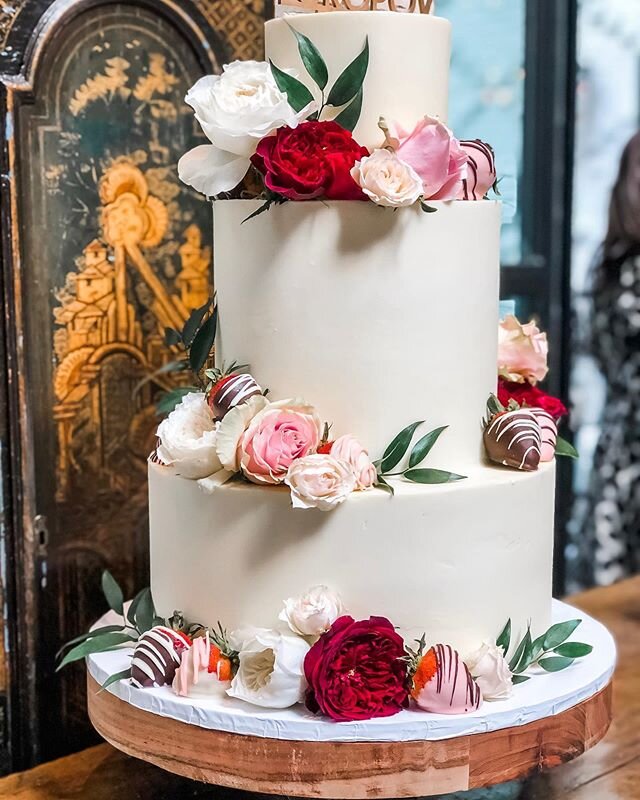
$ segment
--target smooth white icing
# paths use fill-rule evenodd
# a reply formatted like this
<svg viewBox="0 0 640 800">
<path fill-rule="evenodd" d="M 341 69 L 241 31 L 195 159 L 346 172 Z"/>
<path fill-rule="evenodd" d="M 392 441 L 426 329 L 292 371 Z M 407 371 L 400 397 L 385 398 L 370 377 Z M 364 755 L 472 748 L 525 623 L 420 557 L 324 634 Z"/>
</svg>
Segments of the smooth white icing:
<svg viewBox="0 0 640 800">
<path fill-rule="evenodd" d="M 356 618 L 385 615 L 411 636 L 426 632 L 429 643 L 446 642 L 467 656 L 485 641 L 494 640 L 510 616 L 516 637 L 525 633 L 527 620 L 531 620 L 534 636 L 544 631 L 550 619 L 555 464 L 544 464 L 537 472 L 523 473 L 498 467 L 475 467 L 466 481 L 431 487 L 395 481 L 395 498 L 379 490 L 354 493 L 335 511 L 293 510 L 287 489 L 237 483 L 226 484 L 207 496 L 196 483 L 173 475 L 171 469 L 150 463 L 149 467 L 152 591 L 159 613 L 169 615 L 178 607 L 190 620 L 214 626 L 218 620 L 230 630 L 246 624 L 273 628 L 286 598 L 297 595 L 320 583 L 340 592 L 346 610 Z"/>
<path fill-rule="evenodd" d="M 332 436 L 350 433 L 357 437 L 375 460 L 403 427 L 416 420 L 427 420 L 422 432 L 448 424 L 428 459 L 428 465 L 464 474 L 468 465 L 482 462 L 482 420 L 489 394 L 496 391 L 499 266 L 500 203 L 489 201 L 435 202 L 436 214 L 408 208 L 396 212 L 363 202 L 299 202 L 277 207 L 242 225 L 242 221 L 259 206 L 257 201 L 227 200 L 214 203 L 215 279 L 219 310 L 218 365 L 236 359 L 249 364 L 251 373 L 261 385 L 269 388 L 271 398 L 305 397 L 333 427 Z"/>
<path fill-rule="evenodd" d="M 298 53 L 296 40 L 288 25 L 308 36 L 318 48 L 327 64 L 329 75 L 328 90 L 342 71 L 361 51 L 368 35 L 370 52 L 369 66 L 363 87 L 363 101 L 360 119 L 354 131 L 355 140 L 369 148 L 380 146 L 383 140 L 378 124 L 381 115 L 411 129 L 423 115 L 438 116 L 445 122 L 447 118 L 451 27 L 447 20 L 430 15 L 397 13 L 386 11 L 347 11 L 319 14 L 292 15 L 267 22 L 265 28 L 265 53 L 280 69 L 293 68 L 311 90 L 315 86 L 305 71 Z"/>
</svg>

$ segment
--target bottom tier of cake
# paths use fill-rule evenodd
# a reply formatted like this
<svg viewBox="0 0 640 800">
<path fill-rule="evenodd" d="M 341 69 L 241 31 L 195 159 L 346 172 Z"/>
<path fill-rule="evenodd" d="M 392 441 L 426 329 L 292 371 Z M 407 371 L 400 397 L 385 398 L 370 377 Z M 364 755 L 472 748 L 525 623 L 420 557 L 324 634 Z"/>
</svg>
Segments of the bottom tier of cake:
<svg viewBox="0 0 640 800">
<path fill-rule="evenodd" d="M 158 612 L 165 617 L 180 609 L 187 619 L 211 626 L 219 622 L 230 630 L 245 625 L 273 627 L 286 598 L 301 594 L 314 585 L 325 584 L 340 593 L 348 613 L 357 618 L 383 614 L 408 635 L 426 633 L 428 642 L 444 641 L 466 655 L 485 641 L 494 641 L 509 617 L 516 635 L 522 635 L 530 620 L 534 637 L 550 624 L 555 468 L 552 462 L 529 474 L 491 467 L 479 467 L 458 483 L 430 487 L 396 481 L 394 497 L 379 490 L 356 493 L 334 511 L 292 510 L 287 489 L 231 482 L 206 495 L 195 482 L 175 476 L 169 468 L 149 463 L 152 591 Z"/>
</svg>

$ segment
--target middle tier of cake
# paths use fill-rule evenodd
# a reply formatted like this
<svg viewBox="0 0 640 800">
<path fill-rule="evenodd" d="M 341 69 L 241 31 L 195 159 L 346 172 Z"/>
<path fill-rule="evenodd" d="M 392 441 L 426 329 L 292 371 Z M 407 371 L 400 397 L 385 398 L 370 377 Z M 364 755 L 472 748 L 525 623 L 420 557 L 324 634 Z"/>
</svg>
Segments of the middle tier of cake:
<svg viewBox="0 0 640 800">
<path fill-rule="evenodd" d="M 347 611 L 358 619 L 383 614 L 411 637 L 426 633 L 429 643 L 444 641 L 468 655 L 485 641 L 494 641 L 509 617 L 513 623 L 514 637 L 523 635 L 530 620 L 534 637 L 545 631 L 550 622 L 555 467 L 553 461 L 530 473 L 519 473 L 497 467 L 476 467 L 463 482 L 428 487 L 395 480 L 396 496 L 392 497 L 378 489 L 354 494 L 335 511 L 293 510 L 287 489 L 231 482 L 206 495 L 195 482 L 175 476 L 171 468 L 149 463 L 152 592 L 159 614 L 169 617 L 177 608 L 190 620 L 211 626 L 219 621 L 231 631 L 245 624 L 273 628 L 285 598 L 299 595 L 315 585 L 325 584 L 341 594 Z"/>
<path fill-rule="evenodd" d="M 431 453 L 427 465 L 459 472 L 482 462 L 482 420 L 489 394 L 496 391 L 499 272 L 500 204 L 492 201 L 434 202 L 434 214 L 407 207 L 398 212 L 362 202 L 290 202 L 243 223 L 261 205 L 259 201 L 227 200 L 214 203 L 214 280 L 220 317 L 215 359 L 220 367 L 234 359 L 250 365 L 250 371 L 273 398 L 301 397 L 315 406 L 323 419 L 333 424 L 332 437 L 351 432 L 376 459 L 401 428 L 423 419 L 430 428 L 449 426 Z"/>
</svg>

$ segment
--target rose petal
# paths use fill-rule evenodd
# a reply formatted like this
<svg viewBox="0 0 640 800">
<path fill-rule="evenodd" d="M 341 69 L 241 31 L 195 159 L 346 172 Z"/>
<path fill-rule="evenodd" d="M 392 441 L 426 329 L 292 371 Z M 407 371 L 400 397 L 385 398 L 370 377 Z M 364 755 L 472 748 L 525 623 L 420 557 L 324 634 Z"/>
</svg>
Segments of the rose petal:
<svg viewBox="0 0 640 800">
<path fill-rule="evenodd" d="M 178 163 L 178 173 L 180 180 L 209 197 L 214 197 L 224 192 L 231 191 L 242 181 L 250 165 L 250 159 L 224 151 L 213 145 L 199 145 L 182 156 Z"/>
</svg>

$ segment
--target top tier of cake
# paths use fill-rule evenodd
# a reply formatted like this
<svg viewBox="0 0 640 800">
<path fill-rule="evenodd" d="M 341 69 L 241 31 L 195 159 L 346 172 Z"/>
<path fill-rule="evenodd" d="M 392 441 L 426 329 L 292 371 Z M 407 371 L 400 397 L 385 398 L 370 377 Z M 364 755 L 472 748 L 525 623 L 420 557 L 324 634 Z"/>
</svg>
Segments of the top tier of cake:
<svg viewBox="0 0 640 800">
<path fill-rule="evenodd" d="M 368 147 L 380 146 L 382 138 L 378 123 L 381 115 L 411 129 L 423 115 L 438 116 L 443 122 L 447 119 L 451 29 L 450 23 L 444 19 L 425 14 L 408 14 L 383 11 L 367 12 L 339 11 L 319 14 L 296 14 L 267 22 L 265 29 L 265 56 L 282 69 L 296 68 L 301 76 L 305 74 L 295 39 L 289 27 L 289 23 L 312 40 L 327 62 L 330 85 L 362 49 L 368 36 L 370 54 L 368 71 L 363 86 L 363 103 L 360 119 L 354 130 L 355 140 Z"/>
</svg>

